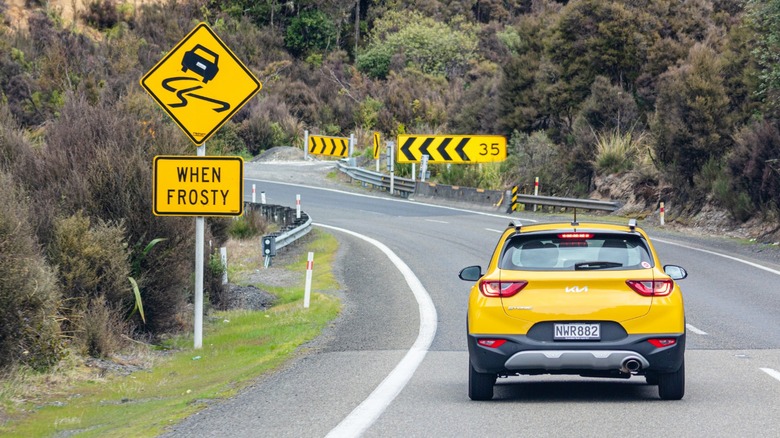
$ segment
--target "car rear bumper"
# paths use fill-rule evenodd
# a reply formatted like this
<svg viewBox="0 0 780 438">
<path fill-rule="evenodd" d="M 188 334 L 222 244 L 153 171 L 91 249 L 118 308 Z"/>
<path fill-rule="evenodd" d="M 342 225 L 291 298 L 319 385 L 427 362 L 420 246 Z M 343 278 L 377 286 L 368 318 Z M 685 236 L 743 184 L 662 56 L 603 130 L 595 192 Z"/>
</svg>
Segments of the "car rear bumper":
<svg viewBox="0 0 780 438">
<path fill-rule="evenodd" d="M 685 334 L 669 335 L 629 335 L 620 341 L 600 342 L 542 342 L 523 336 L 472 335 L 468 334 L 468 345 L 471 363 L 477 372 L 503 374 L 602 374 L 611 375 L 648 374 L 675 372 L 682 364 L 685 347 Z M 476 341 L 486 338 L 491 339 L 503 339 L 507 342 L 497 348 L 491 348 L 480 345 Z M 654 338 L 672 338 L 676 340 L 674 345 L 658 348 L 647 341 Z"/>
</svg>

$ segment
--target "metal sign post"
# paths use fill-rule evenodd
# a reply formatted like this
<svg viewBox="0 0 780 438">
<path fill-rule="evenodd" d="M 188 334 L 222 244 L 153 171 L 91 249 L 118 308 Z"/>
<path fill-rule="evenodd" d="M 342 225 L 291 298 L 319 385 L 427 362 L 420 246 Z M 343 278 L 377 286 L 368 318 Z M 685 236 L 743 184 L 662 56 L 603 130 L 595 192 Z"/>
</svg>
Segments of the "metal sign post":
<svg viewBox="0 0 780 438">
<path fill-rule="evenodd" d="M 195 283 L 194 310 L 194 348 L 198 349 L 202 348 L 203 316 L 203 287 L 204 265 L 204 236 L 205 232 L 204 227 L 205 222 L 203 216 L 197 216 L 195 224 Z M 205 156 L 205 143 L 197 148 L 197 156 Z"/>
<path fill-rule="evenodd" d="M 394 193 L 394 174 L 395 152 L 395 143 L 390 141 L 387 142 L 387 147 L 390 155 L 389 156 L 388 167 L 390 171 L 390 195 L 392 196 Z"/>
</svg>

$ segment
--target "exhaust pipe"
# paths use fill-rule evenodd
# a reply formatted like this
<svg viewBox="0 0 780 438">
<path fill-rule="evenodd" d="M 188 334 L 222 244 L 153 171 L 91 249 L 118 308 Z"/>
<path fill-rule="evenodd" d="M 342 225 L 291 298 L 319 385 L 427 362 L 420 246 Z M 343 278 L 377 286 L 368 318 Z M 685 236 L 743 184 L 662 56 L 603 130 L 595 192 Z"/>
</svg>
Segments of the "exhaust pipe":
<svg viewBox="0 0 780 438">
<path fill-rule="evenodd" d="M 643 367 L 640 361 L 634 358 L 628 358 L 623 362 L 622 366 L 621 371 L 625 373 L 635 374 Z"/>
</svg>

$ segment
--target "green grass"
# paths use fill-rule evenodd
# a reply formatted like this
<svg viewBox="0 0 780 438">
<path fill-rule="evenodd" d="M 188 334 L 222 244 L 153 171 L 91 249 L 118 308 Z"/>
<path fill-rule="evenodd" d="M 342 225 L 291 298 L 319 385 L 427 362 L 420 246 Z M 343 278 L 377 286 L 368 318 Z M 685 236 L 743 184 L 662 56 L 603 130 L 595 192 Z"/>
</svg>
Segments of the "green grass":
<svg viewBox="0 0 780 438">
<path fill-rule="evenodd" d="M 257 376 L 275 368 L 291 358 L 302 344 L 316 337 L 326 325 L 338 315 L 340 304 L 334 296 L 313 292 L 310 309 L 302 309 L 303 287 L 306 251 L 303 255 L 289 265 L 289 269 L 301 272 L 301 285 L 291 288 L 267 288 L 280 297 L 277 305 L 265 312 L 247 311 L 215 312 L 206 319 L 202 349 L 193 350 L 192 334 L 171 339 L 163 346 L 173 352 L 162 359 L 155 359 L 155 365 L 147 371 L 139 371 L 125 377 L 118 376 L 82 381 L 66 388 L 56 388 L 48 395 L 16 404 L 9 412 L 11 419 L 0 427 L 0 436 L 125 436 L 129 437 L 156 436 L 169 426 L 206 407 L 209 401 L 229 397 L 252 382 Z M 305 249 L 315 252 L 316 262 L 312 283 L 312 291 L 329 291 L 338 287 L 332 273 L 332 262 L 337 246 L 336 240 L 330 235 L 314 231 L 315 238 Z M 2 405 L 9 406 L 8 399 Z"/>
</svg>

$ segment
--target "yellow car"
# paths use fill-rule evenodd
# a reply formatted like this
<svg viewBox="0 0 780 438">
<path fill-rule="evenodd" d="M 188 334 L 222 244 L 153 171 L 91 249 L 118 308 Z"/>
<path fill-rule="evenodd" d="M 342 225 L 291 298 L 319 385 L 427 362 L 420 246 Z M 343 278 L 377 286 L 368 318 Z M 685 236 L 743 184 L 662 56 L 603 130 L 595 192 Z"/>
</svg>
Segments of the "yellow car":
<svg viewBox="0 0 780 438">
<path fill-rule="evenodd" d="M 485 273 L 479 265 L 465 268 L 458 274 L 462 280 L 476 282 L 471 290 L 468 303 L 469 397 L 473 400 L 490 400 L 493 396 L 493 388 L 497 378 L 514 375 L 569 374 L 591 377 L 628 378 L 635 375 L 645 376 L 647 383 L 657 385 L 660 399 L 679 400 L 684 396 L 685 384 L 684 356 L 685 344 L 685 322 L 683 298 L 676 281 L 688 276 L 683 267 L 668 265 L 663 268 L 646 233 L 631 219 L 627 225 L 596 223 L 579 223 L 575 222 L 525 225 L 513 223 L 502 233 Z"/>
</svg>

